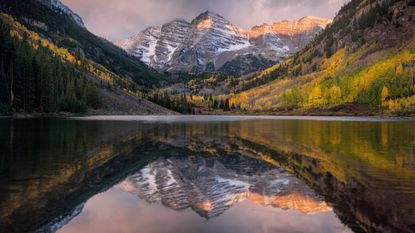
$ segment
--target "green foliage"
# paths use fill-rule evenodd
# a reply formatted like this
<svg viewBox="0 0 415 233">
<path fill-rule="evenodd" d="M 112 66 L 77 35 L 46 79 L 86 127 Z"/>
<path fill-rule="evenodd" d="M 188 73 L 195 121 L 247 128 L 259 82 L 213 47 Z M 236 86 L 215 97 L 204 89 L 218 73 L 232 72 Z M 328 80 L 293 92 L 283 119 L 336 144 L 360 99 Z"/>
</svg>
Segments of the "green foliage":
<svg viewBox="0 0 415 233">
<path fill-rule="evenodd" d="M 363 91 L 359 94 L 358 99 L 357 98 L 358 103 L 370 105 L 379 106 L 381 105 L 382 101 L 381 95 L 383 88 L 386 84 L 386 80 L 382 79 L 377 79 L 372 82 L 372 83 L 368 89 Z"/>
<path fill-rule="evenodd" d="M 195 114 L 195 111 L 191 102 L 188 101 L 186 94 L 183 94 L 178 97 L 176 96 L 170 96 L 168 92 L 167 91 L 163 93 L 156 93 L 149 97 L 149 100 L 160 105 L 164 107 L 180 113 L 187 114 Z"/>
<path fill-rule="evenodd" d="M 284 92 L 281 98 L 282 107 L 291 108 L 296 108 L 302 100 L 301 96 L 297 87 L 292 88 Z"/>
<path fill-rule="evenodd" d="M 102 104 L 102 102 L 98 92 L 96 86 L 90 82 L 87 82 L 85 89 L 84 87 L 84 92 L 86 105 L 91 107 L 94 109 L 98 109 Z"/>
<path fill-rule="evenodd" d="M 11 36 L 9 27 L 0 21 L 0 103 L 3 109 L 12 109 L 13 111 L 36 112 L 54 112 L 59 111 L 78 112 L 85 112 L 88 107 L 97 109 L 100 105 L 100 99 L 95 85 L 84 78 L 78 66 L 63 61 L 47 48 L 39 45 L 36 50 L 28 43 L 18 38 Z"/>
<path fill-rule="evenodd" d="M 75 51 L 82 49 L 86 58 L 92 60 L 105 67 L 109 70 L 124 78 L 131 79 L 135 81 L 144 90 L 157 84 L 161 77 L 156 72 L 108 41 L 94 35 L 87 30 L 78 26 L 69 16 L 54 11 L 36 1 L 28 1 L 2 0 L 0 4 L 0 10 L 9 14 L 18 19 L 27 18 L 47 24 L 47 30 L 31 25 L 30 23 L 24 22 L 26 27 L 33 31 L 39 32 L 49 39 L 55 44 L 60 47 L 66 48 L 75 54 Z"/>
<path fill-rule="evenodd" d="M 282 63 L 274 67 L 269 68 L 270 71 L 265 70 L 258 76 L 254 78 L 241 83 L 241 86 L 238 91 L 240 92 L 248 90 L 268 83 L 278 78 L 286 76 L 290 74 L 298 73 L 299 69 L 294 67 L 290 67 L 288 63 Z"/>
<path fill-rule="evenodd" d="M 210 96 L 208 100 L 206 101 L 208 106 L 208 110 L 213 111 L 211 110 L 219 109 L 225 112 L 232 110 L 233 110 L 237 107 L 233 106 L 235 105 L 231 106 L 230 101 L 228 98 L 222 98 L 214 97 Z"/>
</svg>

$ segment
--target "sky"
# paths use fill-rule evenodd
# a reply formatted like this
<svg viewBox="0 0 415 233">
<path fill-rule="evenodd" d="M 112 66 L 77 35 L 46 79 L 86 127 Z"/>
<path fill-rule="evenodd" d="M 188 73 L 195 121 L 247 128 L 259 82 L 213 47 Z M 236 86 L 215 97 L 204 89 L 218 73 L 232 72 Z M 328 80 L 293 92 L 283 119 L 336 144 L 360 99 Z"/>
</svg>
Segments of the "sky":
<svg viewBox="0 0 415 233">
<path fill-rule="evenodd" d="M 190 21 L 201 13 L 207 10 L 220 14 L 235 25 L 247 30 L 256 25 L 280 21 L 285 19 L 290 20 L 298 19 L 304 16 L 315 16 L 325 18 L 332 19 L 338 11 L 348 0 L 60 0 L 82 17 L 88 29 L 92 32 L 111 41 L 116 41 L 120 39 L 124 39 L 139 32 L 149 26 L 156 26 L 161 25 L 174 19 L 181 18 Z"/>
</svg>

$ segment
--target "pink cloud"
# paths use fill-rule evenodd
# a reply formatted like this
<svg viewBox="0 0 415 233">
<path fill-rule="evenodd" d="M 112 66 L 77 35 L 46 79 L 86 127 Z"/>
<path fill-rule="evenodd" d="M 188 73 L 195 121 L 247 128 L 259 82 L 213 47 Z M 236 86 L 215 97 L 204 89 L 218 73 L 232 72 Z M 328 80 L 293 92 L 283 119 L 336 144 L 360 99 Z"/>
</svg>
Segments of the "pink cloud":
<svg viewBox="0 0 415 233">
<path fill-rule="evenodd" d="M 290 1 L 282 0 L 178 0 L 74 0 L 62 0 L 83 18 L 89 30 L 112 41 L 125 38 L 149 26 L 160 25 L 173 19 L 178 18 L 183 18 L 189 21 L 204 11 L 209 10 L 218 13 L 222 15 L 236 25 L 249 30 L 252 26 L 264 23 L 269 23 L 286 19 L 297 19 L 307 15 L 316 16 L 327 18 L 332 18 L 340 8 L 347 0 L 292 0 Z"/>
</svg>

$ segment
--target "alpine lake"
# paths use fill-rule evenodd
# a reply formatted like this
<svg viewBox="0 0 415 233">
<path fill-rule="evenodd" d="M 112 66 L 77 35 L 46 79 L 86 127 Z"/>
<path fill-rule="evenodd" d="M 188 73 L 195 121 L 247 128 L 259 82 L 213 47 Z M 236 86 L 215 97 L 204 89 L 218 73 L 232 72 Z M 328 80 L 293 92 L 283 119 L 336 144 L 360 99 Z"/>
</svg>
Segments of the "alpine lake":
<svg viewBox="0 0 415 233">
<path fill-rule="evenodd" d="M 214 116 L 91 116 L 75 118 L 40 118 L 22 119 L 0 118 L 0 232 L 9 233 L 39 232 L 82 233 L 136 233 L 220 233 L 313 232 L 317 233 L 376 232 L 415 232 L 415 121 L 406 119 L 381 118 L 333 117 Z"/>
</svg>

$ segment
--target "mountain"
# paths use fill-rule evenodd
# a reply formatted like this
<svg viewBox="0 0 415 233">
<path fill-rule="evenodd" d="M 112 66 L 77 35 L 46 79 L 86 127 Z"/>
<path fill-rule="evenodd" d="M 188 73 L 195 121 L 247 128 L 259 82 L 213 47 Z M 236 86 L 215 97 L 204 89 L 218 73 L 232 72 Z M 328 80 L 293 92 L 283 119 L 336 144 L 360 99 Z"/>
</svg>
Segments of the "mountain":
<svg viewBox="0 0 415 233">
<path fill-rule="evenodd" d="M 39 0 L 39 1 L 52 9 L 56 11 L 67 15 L 71 17 L 74 22 L 79 26 L 85 28 L 84 22 L 83 21 L 81 17 L 75 13 L 68 7 L 65 5 L 59 0 Z"/>
<path fill-rule="evenodd" d="M 34 112 L 47 113 L 64 111 L 69 112 L 84 112 L 89 109 L 93 113 L 171 113 L 171 111 L 143 99 L 146 91 L 160 80 L 161 76 L 156 72 L 111 43 L 90 33 L 85 27 L 81 18 L 59 1 L 47 1 L 43 0 L 27 1 L 4 0 L 0 2 L 0 40 L 2 55 L 0 70 L 0 112 Z"/>
<path fill-rule="evenodd" d="M 260 160 L 243 156 L 232 156 L 232 158 L 207 158 L 200 156 L 189 158 L 181 158 L 175 157 L 167 159 L 161 159 L 148 165 L 136 174 L 129 177 L 117 187 L 134 194 L 151 203 L 160 203 L 175 210 L 190 208 L 203 217 L 208 219 L 221 215 L 232 206 L 245 200 L 249 200 L 258 205 L 267 206 L 284 209 L 292 209 L 307 214 L 331 211 L 330 207 L 303 182 L 292 175 Z"/>
<path fill-rule="evenodd" d="M 254 27 L 251 31 L 247 32 L 233 24 L 220 15 L 212 12 L 206 11 L 190 22 L 181 19 L 172 21 L 159 27 L 150 27 L 127 39 L 115 43 L 126 51 L 157 70 L 175 73 L 197 73 L 221 71 L 228 74 L 238 75 L 255 71 L 268 67 L 273 64 L 277 63 L 305 47 L 330 21 L 312 17 L 306 17 L 296 21 L 285 21 L 271 25 L 265 25 Z"/>
<path fill-rule="evenodd" d="M 415 113 L 415 81 L 414 77 L 415 63 L 415 30 L 413 21 L 415 16 L 415 1 L 411 0 L 352 0 L 340 10 L 333 22 L 312 42 L 303 50 L 288 60 L 263 71 L 259 74 L 246 80 L 240 81 L 237 93 L 229 95 L 231 104 L 250 111 L 274 111 L 282 113 L 287 112 L 298 114 L 321 114 L 322 112 L 344 114 L 391 114 L 406 115 Z"/>
<path fill-rule="evenodd" d="M 253 27 L 249 33 L 250 40 L 256 47 L 263 48 L 261 51 L 263 51 L 266 57 L 276 59 L 280 57 L 286 57 L 286 53 L 288 52 L 292 54 L 302 49 L 312 41 L 314 40 L 315 36 L 325 28 L 331 21 L 329 20 L 308 16 L 296 21 L 290 21 L 286 20 L 269 25 L 267 24 Z"/>
</svg>

